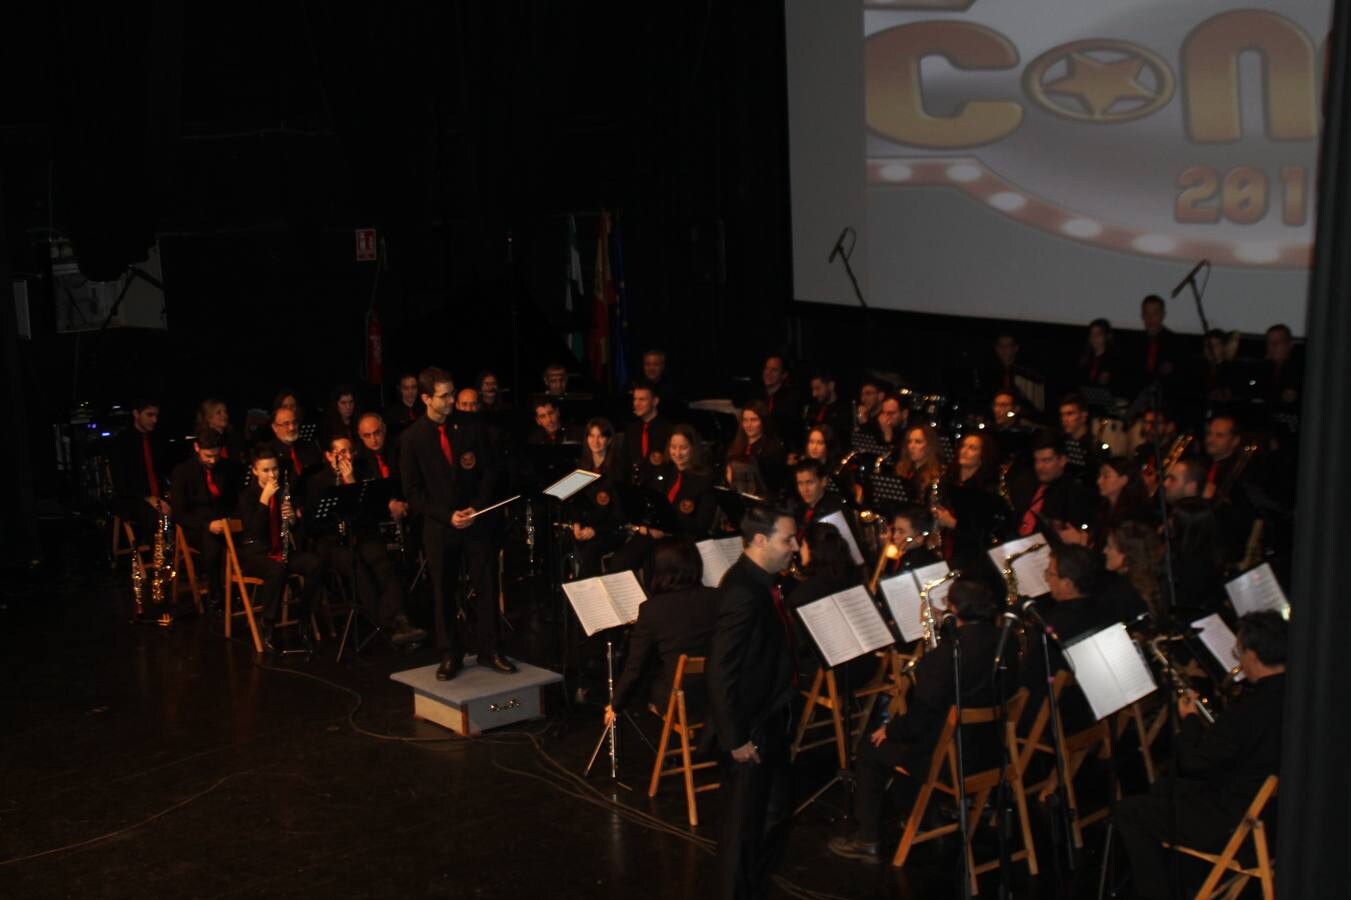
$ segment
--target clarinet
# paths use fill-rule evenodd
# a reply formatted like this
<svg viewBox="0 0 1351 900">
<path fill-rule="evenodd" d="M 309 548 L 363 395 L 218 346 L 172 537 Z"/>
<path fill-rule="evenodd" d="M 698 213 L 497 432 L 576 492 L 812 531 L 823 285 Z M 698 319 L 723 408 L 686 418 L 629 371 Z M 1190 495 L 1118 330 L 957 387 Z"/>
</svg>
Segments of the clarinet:
<svg viewBox="0 0 1351 900">
<path fill-rule="evenodd" d="M 280 531 L 281 537 L 281 555 L 283 564 L 289 563 L 290 547 L 291 541 L 289 517 L 282 513 Z M 291 498 L 289 478 L 283 482 L 283 491 L 281 505 L 284 508 Z"/>
</svg>

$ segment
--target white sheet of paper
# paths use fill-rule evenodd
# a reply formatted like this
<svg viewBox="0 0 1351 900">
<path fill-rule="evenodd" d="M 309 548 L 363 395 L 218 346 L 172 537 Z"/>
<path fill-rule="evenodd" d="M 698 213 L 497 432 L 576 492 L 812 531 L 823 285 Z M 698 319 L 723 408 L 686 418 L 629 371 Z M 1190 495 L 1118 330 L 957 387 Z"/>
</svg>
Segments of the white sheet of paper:
<svg viewBox="0 0 1351 900">
<path fill-rule="evenodd" d="M 728 569 L 740 558 L 743 546 L 741 537 L 710 539 L 696 543 L 696 548 L 700 553 L 703 563 L 702 583 L 708 587 L 717 587 Z"/>
<path fill-rule="evenodd" d="M 628 570 L 601 576 L 600 580 L 607 591 L 614 610 L 618 618 L 626 625 L 637 620 L 640 606 L 647 598 L 633 571 Z"/>
<path fill-rule="evenodd" d="M 623 625 L 616 612 L 606 587 L 599 578 L 591 578 L 563 584 L 563 589 L 587 635 L 590 636 L 601 630 Z"/>
<path fill-rule="evenodd" d="M 1124 625 L 1117 623 L 1090 636 L 1077 641 L 1065 648 L 1065 654 L 1075 674 L 1075 679 L 1099 721 L 1158 689 L 1153 676 Z"/>
<path fill-rule="evenodd" d="M 1237 643 L 1235 634 L 1227 625 L 1219 614 L 1212 614 L 1190 624 L 1201 631 L 1197 637 L 1223 670 L 1227 671 L 1233 668 L 1237 661 L 1234 651 Z M 1236 676 L 1236 680 L 1243 680 L 1241 670 Z"/>
<path fill-rule="evenodd" d="M 950 572 L 947 562 L 939 562 L 912 570 L 920 588 L 942 578 Z M 946 598 L 953 582 L 949 580 L 931 589 L 929 599 L 935 610 L 943 611 L 947 609 Z"/>
<path fill-rule="evenodd" d="M 1020 596 L 1036 597 L 1049 593 L 1049 586 L 1045 579 L 1045 571 L 1050 558 L 1051 550 L 1044 537 L 1038 534 L 1020 538 L 990 549 L 987 554 L 1001 573 L 1004 568 L 1007 557 L 1032 546 L 1037 543 L 1044 543 L 1043 547 L 1036 551 L 1023 556 L 1014 562 L 1014 573 L 1017 579 Z"/>
<path fill-rule="evenodd" d="M 852 561 L 856 565 L 862 565 L 864 560 L 856 541 L 843 513 L 838 511 L 820 519 L 820 523 L 833 525 L 839 531 L 849 548 Z"/>
<path fill-rule="evenodd" d="M 1274 610 L 1287 616 L 1289 606 L 1288 599 L 1275 577 L 1269 564 L 1263 563 L 1225 584 L 1227 593 L 1236 613 L 1240 616 L 1263 610 Z"/>
<path fill-rule="evenodd" d="M 864 653 L 853 630 L 833 597 L 827 597 L 797 608 L 797 612 L 829 666 L 833 667 L 858 657 Z"/>
<path fill-rule="evenodd" d="M 892 617 L 905 641 L 910 642 L 920 640 L 923 636 L 919 588 L 911 571 L 905 571 L 882 581 L 879 586 Z"/>
<path fill-rule="evenodd" d="M 894 643 L 894 638 L 874 603 L 863 586 L 859 585 L 842 592 L 832 595 L 854 634 L 864 654 L 890 646 Z"/>
<path fill-rule="evenodd" d="M 545 488 L 542 493 L 560 500 L 566 500 L 593 482 L 599 479 L 599 475 L 595 473 L 577 469 Z"/>
</svg>

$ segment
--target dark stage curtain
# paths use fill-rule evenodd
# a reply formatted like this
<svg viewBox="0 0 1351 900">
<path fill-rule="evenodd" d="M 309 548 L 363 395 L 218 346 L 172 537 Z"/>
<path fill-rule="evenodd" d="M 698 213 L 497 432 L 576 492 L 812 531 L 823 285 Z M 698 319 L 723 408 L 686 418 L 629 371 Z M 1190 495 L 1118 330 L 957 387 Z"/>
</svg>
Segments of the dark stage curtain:
<svg viewBox="0 0 1351 900">
<path fill-rule="evenodd" d="M 1299 479 L 1291 623 L 1292 627 L 1279 804 L 1282 813 L 1277 866 L 1278 896 L 1292 898 L 1345 896 L 1347 882 L 1348 804 L 1351 800 L 1351 769 L 1345 757 L 1351 742 L 1351 716 L 1347 715 L 1351 670 L 1346 663 L 1346 645 L 1351 636 L 1351 602 L 1347 597 L 1346 528 L 1351 502 L 1351 307 L 1351 115 L 1348 111 L 1348 49 L 1351 3 L 1336 2 L 1327 73 L 1317 229 L 1308 321 L 1308 348 Z"/>
</svg>

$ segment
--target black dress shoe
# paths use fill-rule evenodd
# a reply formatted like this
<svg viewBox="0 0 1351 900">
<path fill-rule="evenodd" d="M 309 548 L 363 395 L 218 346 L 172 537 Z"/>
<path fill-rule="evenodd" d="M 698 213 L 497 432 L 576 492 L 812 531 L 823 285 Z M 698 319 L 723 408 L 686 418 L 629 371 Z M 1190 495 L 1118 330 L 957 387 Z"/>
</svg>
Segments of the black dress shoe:
<svg viewBox="0 0 1351 900">
<path fill-rule="evenodd" d="M 460 666 L 459 662 L 453 654 L 446 654 L 443 658 L 436 672 L 436 678 L 440 681 L 447 681 L 453 679 L 458 673 Z"/>
<path fill-rule="evenodd" d="M 274 626 L 270 623 L 264 623 L 261 630 L 261 639 L 263 647 L 263 653 L 271 655 L 277 653 L 278 648 L 276 644 L 274 632 Z"/>
<path fill-rule="evenodd" d="M 391 642 L 396 646 L 421 642 L 427 637 L 427 632 L 423 629 L 413 626 L 405 616 L 396 616 L 387 628 Z"/>
<path fill-rule="evenodd" d="M 478 656 L 478 664 L 502 674 L 510 674 L 518 672 L 517 666 L 501 654 L 497 654 L 490 657 L 484 656 Z"/>
</svg>

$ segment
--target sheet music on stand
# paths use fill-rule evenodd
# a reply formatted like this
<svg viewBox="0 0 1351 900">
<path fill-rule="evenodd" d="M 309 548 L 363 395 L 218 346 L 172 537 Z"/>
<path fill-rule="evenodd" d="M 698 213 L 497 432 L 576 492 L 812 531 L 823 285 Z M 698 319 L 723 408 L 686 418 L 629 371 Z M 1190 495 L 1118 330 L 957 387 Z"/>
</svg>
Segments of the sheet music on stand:
<svg viewBox="0 0 1351 900">
<path fill-rule="evenodd" d="M 1277 611 L 1287 619 L 1289 615 L 1289 602 L 1268 562 L 1262 564 L 1246 572 L 1226 583 L 1225 588 L 1234 610 L 1240 617 L 1249 613 L 1267 610 Z"/>
<path fill-rule="evenodd" d="M 801 606 L 796 611 L 828 666 L 834 667 L 893 644 L 895 639 L 865 589 L 860 585 Z"/>
<path fill-rule="evenodd" d="M 923 636 L 920 589 L 912 570 L 902 572 L 880 582 L 879 587 L 892 617 L 905 642 L 919 641 Z"/>
<path fill-rule="evenodd" d="M 580 469 L 576 469 L 543 489 L 542 493 L 562 501 L 566 501 L 578 492 L 600 478 L 599 474 Z"/>
<path fill-rule="evenodd" d="M 562 586 L 588 638 L 599 631 L 631 624 L 637 619 L 640 605 L 647 599 L 633 572 L 624 571 L 563 584 Z"/>
<path fill-rule="evenodd" d="M 949 574 L 950 570 L 947 562 L 942 561 L 912 570 L 919 590 L 923 590 L 924 585 L 933 583 Z M 953 583 L 951 579 L 934 587 L 929 594 L 929 601 L 936 610 L 942 611 L 947 609 L 946 599 Z"/>
<path fill-rule="evenodd" d="M 1236 652 L 1237 638 L 1217 612 L 1191 623 L 1192 627 L 1199 629 L 1198 639 L 1219 665 L 1220 669 L 1227 672 L 1233 668 L 1237 660 Z M 1240 670 L 1233 676 L 1237 680 L 1242 680 L 1244 676 Z"/>
<path fill-rule="evenodd" d="M 1124 624 L 1116 623 L 1102 630 L 1064 643 L 1063 650 L 1075 677 L 1095 716 L 1100 721 L 1158 689 L 1152 674 L 1139 648 L 1131 638 Z"/>
<path fill-rule="evenodd" d="M 1038 543 L 1044 544 L 1040 549 L 1023 555 L 1014 562 L 1013 570 L 1017 579 L 1020 596 L 1036 597 L 1049 593 L 1050 589 L 1045 579 L 1045 573 L 1051 553 L 1049 544 L 1039 533 L 1004 543 L 987 551 L 989 557 L 999 571 L 1003 572 L 1007 557 L 1028 549 Z"/>
<path fill-rule="evenodd" d="M 743 545 L 741 537 L 730 537 L 728 538 L 704 540 L 696 543 L 696 548 L 699 552 L 703 562 L 703 570 L 702 583 L 708 587 L 717 587 L 728 569 L 741 557 Z"/>
<path fill-rule="evenodd" d="M 852 531 L 842 511 L 837 511 L 821 518 L 819 523 L 832 525 L 837 529 L 848 546 L 853 565 L 863 565 L 864 559 Z"/>
</svg>

